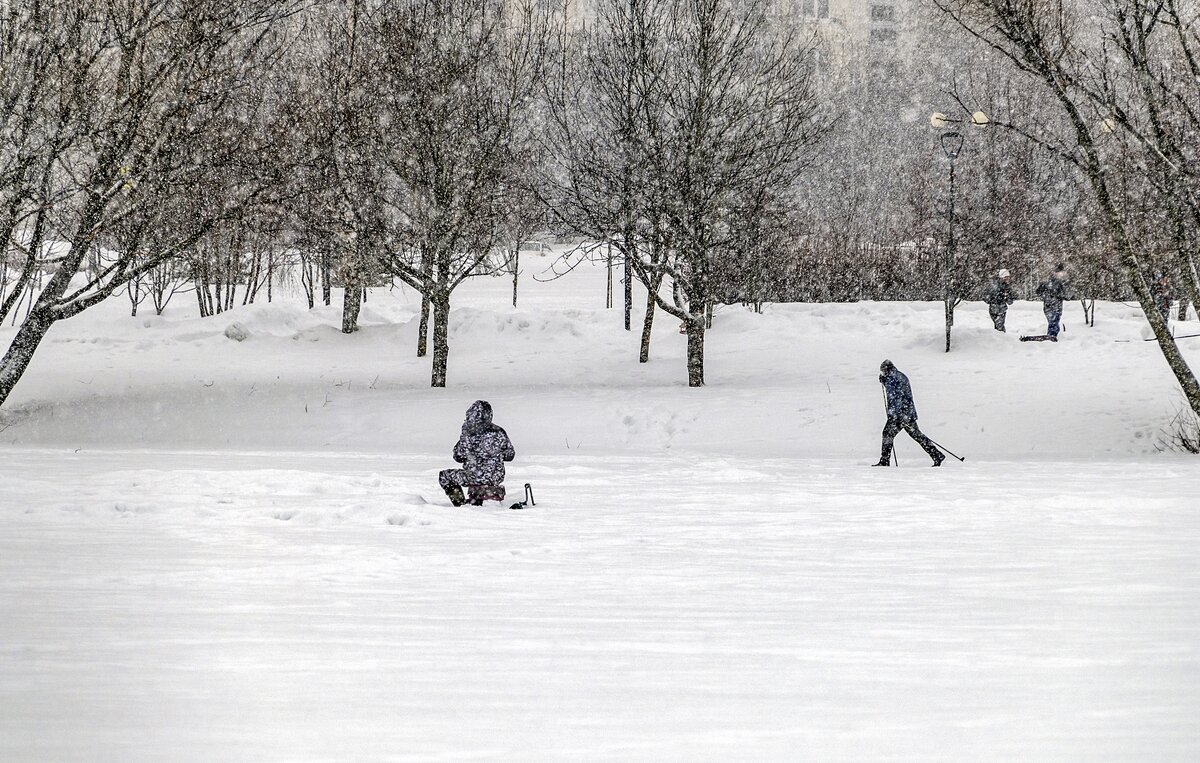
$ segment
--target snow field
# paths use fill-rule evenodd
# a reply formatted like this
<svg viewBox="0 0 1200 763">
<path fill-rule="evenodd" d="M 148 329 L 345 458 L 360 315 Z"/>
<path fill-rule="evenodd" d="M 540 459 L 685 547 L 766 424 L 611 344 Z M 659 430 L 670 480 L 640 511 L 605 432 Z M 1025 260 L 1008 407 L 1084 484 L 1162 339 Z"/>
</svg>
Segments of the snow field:
<svg viewBox="0 0 1200 763">
<path fill-rule="evenodd" d="M 358 334 L 341 336 L 335 307 L 306 311 L 296 298 L 200 320 L 182 300 L 161 317 L 132 317 L 118 300 L 53 329 L 0 419 L 0 759 L 86 761 L 561 760 L 967 760 L 1190 760 L 1200 755 L 1200 574 L 1194 562 L 1200 527 L 1192 499 L 1200 485 L 1194 460 L 1155 449 L 1175 409 L 1175 384 L 1133 308 L 1102 303 L 1094 330 L 1071 305 L 1060 344 L 1018 344 L 1015 335 L 1043 330 L 1040 305 L 1017 303 L 1004 336 L 993 331 L 979 302 L 959 308 L 954 353 L 941 353 L 940 304 L 769 305 L 763 315 L 724 307 L 707 341 L 707 388 L 687 389 L 677 322 L 660 315 L 649 365 L 636 363 L 640 306 L 631 336 L 604 303 L 604 268 L 583 268 L 556 282 L 524 277 L 516 310 L 507 279 L 478 279 L 456 296 L 448 389 L 428 390 L 428 360 L 414 358 L 418 304 L 408 291 L 372 291 Z M 539 505 L 526 510 L 451 508 L 436 486 L 470 401 L 487 398 L 518 449 L 507 483 L 512 501 L 529 480 Z M 883 419 L 877 367 L 886 356 L 911 377 L 924 431 L 969 459 L 936 469 L 904 434 L 897 440 L 901 469 L 874 469 Z M 223 335 L 235 320 L 250 332 L 242 343 Z"/>
<path fill-rule="evenodd" d="M 44 480 L 5 481 L 23 507 L 6 534 L 0 605 L 6 612 L 0 676 L 0 755 L 8 760 L 398 760 L 466 757 L 512 759 L 792 759 L 1189 759 L 1199 750 L 1193 720 L 1200 696 L 1194 551 L 1200 532 L 1185 498 L 1199 482 L 1188 463 L 1074 465 L 1050 478 L 1041 467 L 1018 463 L 884 471 L 836 463 L 688 456 L 552 458 L 513 471 L 538 486 L 538 506 L 521 512 L 433 505 L 434 460 L 305 454 L 61 454 L 27 450 L 16 457 L 21 472 L 49 474 L 67 465 L 83 492 L 54 495 Z"/>
</svg>

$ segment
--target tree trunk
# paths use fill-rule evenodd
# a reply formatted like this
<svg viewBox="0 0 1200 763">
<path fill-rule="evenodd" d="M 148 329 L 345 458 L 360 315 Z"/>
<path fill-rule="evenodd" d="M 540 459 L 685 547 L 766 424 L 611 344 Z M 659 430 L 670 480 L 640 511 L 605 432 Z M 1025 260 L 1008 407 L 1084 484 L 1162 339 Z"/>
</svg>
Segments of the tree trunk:
<svg viewBox="0 0 1200 763">
<path fill-rule="evenodd" d="M 311 256 L 301 253 L 299 267 L 299 279 L 305 295 L 307 304 L 309 310 L 313 309 L 315 305 L 315 286 L 314 282 L 315 274 Z"/>
<path fill-rule="evenodd" d="M 433 348 L 431 387 L 446 387 L 449 348 L 448 339 L 448 323 L 450 308 L 450 301 L 449 294 L 439 294 L 431 301 L 433 309 L 433 336 L 432 340 Z"/>
<path fill-rule="evenodd" d="M 625 330 L 631 331 L 632 295 L 632 283 L 633 277 L 628 251 L 624 255 L 624 320 Z M 654 303 L 652 298 L 650 301 L 651 308 L 647 311 L 648 315 L 652 315 Z M 646 352 L 648 353 L 648 336 L 644 336 L 643 343 L 647 348 Z"/>
<path fill-rule="evenodd" d="M 203 318 L 208 316 L 203 296 L 204 292 L 199 281 L 194 281 L 194 287 L 193 291 L 197 297 L 199 316 Z"/>
<path fill-rule="evenodd" d="M 685 322 L 687 338 L 687 366 L 689 387 L 699 387 L 704 385 L 704 336 L 705 332 L 703 318 L 690 318 Z"/>
<path fill-rule="evenodd" d="M 0 405 L 3 405 L 9 395 L 27 368 L 37 348 L 54 322 L 51 318 L 48 310 L 39 306 L 34 308 L 23 322 L 0 363 Z"/>
<path fill-rule="evenodd" d="M 433 271 L 433 260 L 422 247 L 422 273 L 425 277 L 425 286 L 422 292 L 421 314 L 419 323 L 418 334 L 417 357 L 425 357 L 427 353 L 427 343 L 431 305 L 427 290 Z"/>
<path fill-rule="evenodd" d="M 639 363 L 647 363 L 649 359 L 651 336 L 656 307 L 656 302 L 653 290 L 648 290 L 645 316 L 644 318 L 639 358 Z"/>
<path fill-rule="evenodd" d="M 606 289 L 606 309 L 613 308 L 613 264 L 612 245 L 610 242 L 608 245 L 606 261 L 607 282 Z"/>
<path fill-rule="evenodd" d="M 951 337 L 953 324 L 954 310 L 953 299 L 948 295 L 944 298 L 945 330 L 945 352 L 949 353 L 951 350 Z"/>
<path fill-rule="evenodd" d="M 361 237 L 355 239 L 352 245 L 343 247 L 340 270 L 343 283 L 343 300 L 342 333 L 350 334 L 358 330 L 357 322 L 361 310 L 363 286 L 363 264 L 365 257 Z"/>
<path fill-rule="evenodd" d="M 347 275 L 344 287 L 342 326 L 342 333 L 350 334 L 358 330 L 357 322 L 361 308 L 362 296 L 362 288 L 353 276 Z"/>
<path fill-rule="evenodd" d="M 1193 413 L 1200 418 L 1200 387 L 1194 374 L 1180 352 L 1177 344 L 1171 334 L 1166 320 L 1156 304 L 1145 278 L 1141 264 L 1119 213 L 1108 189 L 1107 181 L 1098 161 L 1093 161 L 1085 169 L 1118 250 L 1119 259 L 1124 267 L 1139 304 L 1149 323 L 1162 353 L 1178 382 Z M 1076 121 L 1077 135 L 1086 136 L 1086 130 L 1077 116 Z M 1090 145 L 1081 140 L 1090 149 Z"/>
<path fill-rule="evenodd" d="M 332 274 L 331 253 L 328 246 L 321 251 L 321 267 L 322 295 L 325 306 L 331 305 Z"/>
<path fill-rule="evenodd" d="M 1177 320 L 1182 322 L 1187 320 L 1187 313 L 1190 300 L 1187 298 L 1182 298 L 1179 302 L 1179 306 L 1177 316 Z"/>
<path fill-rule="evenodd" d="M 425 357 L 427 353 L 427 341 L 430 317 L 430 301 L 427 296 L 422 295 L 421 311 L 418 330 L 417 357 Z"/>
<path fill-rule="evenodd" d="M 513 255 L 513 295 L 512 304 L 515 309 L 518 303 L 519 262 L 520 241 L 514 246 Z"/>
</svg>

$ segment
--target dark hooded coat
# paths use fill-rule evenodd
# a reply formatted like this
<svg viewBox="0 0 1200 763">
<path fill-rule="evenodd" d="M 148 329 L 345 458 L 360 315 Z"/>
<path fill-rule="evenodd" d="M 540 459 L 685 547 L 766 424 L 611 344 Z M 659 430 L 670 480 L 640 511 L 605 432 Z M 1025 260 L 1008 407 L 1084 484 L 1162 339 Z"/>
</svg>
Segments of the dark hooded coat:
<svg viewBox="0 0 1200 763">
<path fill-rule="evenodd" d="M 1046 281 L 1039 285 L 1035 292 L 1044 305 L 1044 310 L 1061 312 L 1063 301 L 1069 298 L 1068 288 L 1064 280 L 1057 277 L 1052 276 Z"/>
<path fill-rule="evenodd" d="M 453 457 L 455 461 L 463 464 L 466 480 L 465 485 L 501 485 L 505 477 L 504 462 L 515 460 L 515 452 L 512 444 L 504 429 L 492 423 L 493 414 L 491 404 L 481 400 L 473 403 L 467 411 L 460 437 L 453 450 Z"/>
<path fill-rule="evenodd" d="M 888 418 L 903 421 L 915 421 L 917 417 L 910 384 L 906 375 L 893 366 L 888 366 L 886 370 L 880 375 L 879 379 L 885 390 Z"/>
<path fill-rule="evenodd" d="M 994 308 L 1005 308 L 1013 303 L 1015 299 L 1013 295 L 1011 286 L 1006 280 L 999 278 L 993 278 L 986 287 L 984 293 L 984 301 L 990 306 Z"/>
</svg>

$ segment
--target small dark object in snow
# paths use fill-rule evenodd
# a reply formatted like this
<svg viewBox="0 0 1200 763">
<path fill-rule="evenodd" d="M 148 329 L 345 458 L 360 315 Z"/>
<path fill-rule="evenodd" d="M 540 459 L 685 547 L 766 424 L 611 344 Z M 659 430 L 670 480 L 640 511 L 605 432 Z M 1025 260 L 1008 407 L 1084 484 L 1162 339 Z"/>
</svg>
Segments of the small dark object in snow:
<svg viewBox="0 0 1200 763">
<path fill-rule="evenodd" d="M 1045 334 L 1047 335 L 1024 335 L 1019 338 L 1021 342 L 1040 341 L 1045 341 L 1058 342 L 1057 336 Z"/>
<path fill-rule="evenodd" d="M 515 502 L 508 508 L 515 510 L 523 509 L 528 505 L 536 505 L 530 483 L 524 483 L 526 501 Z"/>
</svg>

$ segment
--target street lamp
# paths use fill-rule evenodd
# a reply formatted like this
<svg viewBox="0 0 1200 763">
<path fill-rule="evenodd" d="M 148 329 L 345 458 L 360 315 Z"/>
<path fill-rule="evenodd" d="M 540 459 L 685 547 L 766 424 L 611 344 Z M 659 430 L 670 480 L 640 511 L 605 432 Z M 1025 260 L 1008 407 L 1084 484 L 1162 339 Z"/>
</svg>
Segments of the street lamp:
<svg viewBox="0 0 1200 763">
<path fill-rule="evenodd" d="M 955 162 L 961 151 L 965 140 L 962 133 L 953 130 L 940 134 L 940 145 L 949 162 L 948 244 L 946 248 L 944 284 L 944 294 L 946 341 L 945 351 L 949 352 L 951 348 L 951 335 L 955 306 L 959 300 L 954 287 L 954 270 L 956 247 L 954 226 L 955 218 Z M 976 111 L 967 119 L 956 119 L 939 112 L 933 112 L 929 123 L 936 129 L 945 129 L 949 124 L 968 122 L 976 127 L 983 127 L 991 123 L 988 117 L 981 111 Z"/>
</svg>

